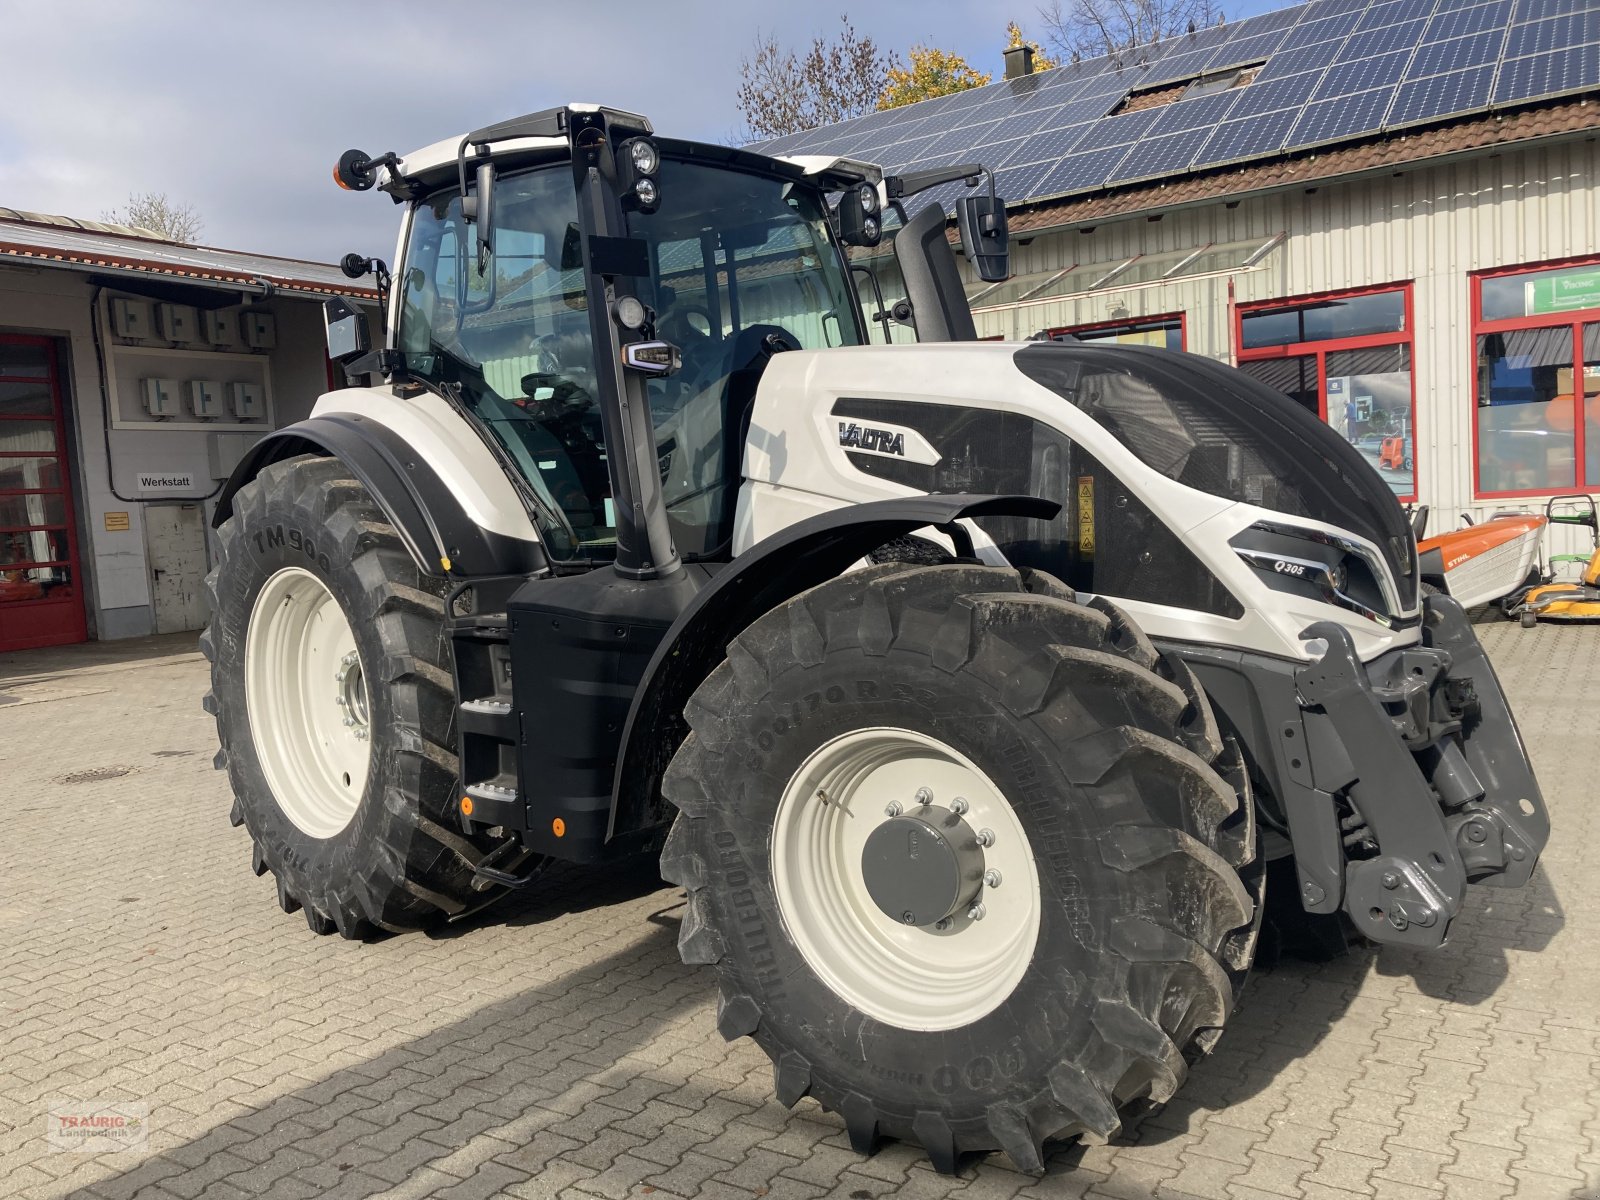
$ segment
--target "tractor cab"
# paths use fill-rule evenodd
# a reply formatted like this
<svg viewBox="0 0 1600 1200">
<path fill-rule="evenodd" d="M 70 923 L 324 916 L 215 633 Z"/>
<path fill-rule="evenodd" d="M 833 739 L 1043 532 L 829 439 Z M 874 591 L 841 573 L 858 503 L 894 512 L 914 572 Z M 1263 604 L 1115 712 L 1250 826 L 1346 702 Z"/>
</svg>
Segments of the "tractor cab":
<svg viewBox="0 0 1600 1200">
<path fill-rule="evenodd" d="M 890 198 L 908 194 L 904 178 L 885 183 L 877 168 L 841 160 L 792 162 L 693 142 L 656 138 L 642 116 L 573 106 L 510 121 L 406 156 L 347 154 L 335 176 L 352 189 L 376 185 L 409 203 L 386 352 L 373 359 L 387 375 L 446 390 L 487 431 L 517 480 L 551 560 L 572 570 L 612 563 L 624 571 L 665 575 L 678 562 L 730 558 L 743 446 L 757 383 L 774 354 L 859 345 L 870 339 L 846 247 L 874 248 L 905 214 Z M 949 334 L 947 313 L 970 315 L 937 208 L 938 237 L 896 240 L 900 272 L 936 296 L 921 331 L 932 340 Z M 873 317 L 887 329 L 889 320 L 874 277 Z M 919 189 L 964 176 L 946 171 L 910 183 Z M 354 364 L 363 339 L 354 338 L 343 358 Z"/>
</svg>

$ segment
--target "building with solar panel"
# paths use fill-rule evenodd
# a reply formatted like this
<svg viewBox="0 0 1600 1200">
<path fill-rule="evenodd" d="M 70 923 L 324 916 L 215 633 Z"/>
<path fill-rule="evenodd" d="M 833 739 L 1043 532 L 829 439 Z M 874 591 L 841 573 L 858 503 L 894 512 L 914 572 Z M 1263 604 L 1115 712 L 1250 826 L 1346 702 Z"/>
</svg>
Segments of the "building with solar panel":
<svg viewBox="0 0 1600 1200">
<path fill-rule="evenodd" d="M 991 168 L 1010 209 L 1013 278 L 1001 284 L 968 283 L 980 337 L 1017 339 L 1041 335 L 1154 343 L 1233 362 L 1316 412 L 1362 451 L 1401 497 L 1432 505 L 1435 529 L 1455 526 L 1455 513 L 1541 506 L 1548 495 L 1600 488 L 1600 0 L 1318 0 L 1110 57 L 1032 72 L 1030 50 L 1009 51 L 1004 80 L 976 89 L 774 140 L 760 147 L 769 154 L 850 156 L 900 171 L 979 160 Z"/>
</svg>

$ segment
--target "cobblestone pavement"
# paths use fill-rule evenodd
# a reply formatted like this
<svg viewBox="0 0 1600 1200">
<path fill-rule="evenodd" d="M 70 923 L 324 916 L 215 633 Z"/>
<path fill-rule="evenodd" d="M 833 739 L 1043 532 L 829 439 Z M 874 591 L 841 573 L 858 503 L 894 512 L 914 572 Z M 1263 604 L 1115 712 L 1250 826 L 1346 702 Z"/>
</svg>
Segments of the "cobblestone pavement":
<svg viewBox="0 0 1600 1200">
<path fill-rule="evenodd" d="M 725 1046 L 714 1029 L 710 975 L 681 965 L 674 951 L 681 897 L 646 871 L 560 876 L 468 927 L 365 944 L 316 937 L 276 907 L 271 879 L 252 876 L 245 832 L 228 827 L 224 777 L 211 769 L 212 723 L 199 709 L 204 667 L 188 641 L 0 656 L 0 1195 L 36 1198 L 441 1197 L 848 1197 L 1167 1197 L 1456 1198 L 1600 1196 L 1600 911 L 1583 847 L 1600 845 L 1595 776 L 1600 628 L 1519 628 L 1503 623 L 1480 626 L 1520 711 L 1557 829 L 1535 884 L 1517 893 L 1476 890 L 1447 950 L 1434 956 L 1389 951 L 1259 971 L 1217 1052 L 1198 1066 L 1178 1099 L 1111 1146 L 1058 1150 L 1042 1181 L 1013 1172 L 999 1154 L 946 1179 L 900 1145 L 865 1160 L 850 1152 L 839 1121 L 805 1101 L 791 1114 L 771 1099 L 769 1064 L 749 1041 Z M 66 1100 L 148 1103 L 148 1145 L 108 1155 L 50 1151 L 44 1132 L 48 1105 Z"/>
</svg>

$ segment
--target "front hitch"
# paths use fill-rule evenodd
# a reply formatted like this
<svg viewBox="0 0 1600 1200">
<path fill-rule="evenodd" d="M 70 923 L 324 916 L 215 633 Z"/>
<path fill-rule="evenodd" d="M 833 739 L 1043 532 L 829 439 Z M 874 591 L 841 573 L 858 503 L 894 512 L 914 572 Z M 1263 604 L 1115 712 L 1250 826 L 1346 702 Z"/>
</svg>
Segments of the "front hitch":
<svg viewBox="0 0 1600 1200">
<path fill-rule="evenodd" d="M 1459 603 L 1441 594 L 1425 600 L 1423 645 L 1362 664 L 1348 630 L 1334 622 L 1318 622 L 1302 636 L 1322 639 L 1328 648 L 1322 658 L 1295 671 L 1295 679 L 1317 792 L 1344 797 L 1353 813 L 1346 821 L 1361 832 L 1346 841 L 1351 854 L 1345 866 L 1343 907 L 1365 937 L 1429 949 L 1443 944 L 1470 882 L 1515 888 L 1527 884 L 1549 833 L 1548 813 L 1501 686 Z"/>
</svg>

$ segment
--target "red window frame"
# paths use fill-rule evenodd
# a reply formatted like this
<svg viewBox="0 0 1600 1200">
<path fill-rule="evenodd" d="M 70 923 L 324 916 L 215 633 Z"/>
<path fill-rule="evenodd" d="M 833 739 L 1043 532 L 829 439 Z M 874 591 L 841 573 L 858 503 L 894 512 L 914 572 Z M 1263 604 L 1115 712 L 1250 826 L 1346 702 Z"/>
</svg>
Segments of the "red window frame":
<svg viewBox="0 0 1600 1200">
<path fill-rule="evenodd" d="M 1545 497 L 1571 493 L 1600 491 L 1600 478 L 1585 479 L 1587 456 L 1582 330 L 1585 324 L 1600 323 L 1600 307 L 1576 310 L 1569 313 L 1490 320 L 1482 318 L 1483 280 L 1541 271 L 1600 266 L 1600 256 L 1563 258 L 1481 270 L 1469 273 L 1471 331 L 1468 352 L 1468 376 L 1472 381 L 1472 479 L 1474 499 Z M 1575 393 L 1570 398 L 1574 423 L 1574 481 L 1569 485 L 1542 488 L 1496 491 L 1483 490 L 1480 485 L 1479 438 L 1479 380 L 1477 366 L 1477 340 L 1482 335 L 1518 330 L 1559 328 L 1564 325 L 1571 327 Z"/>
<path fill-rule="evenodd" d="M 1402 345 L 1409 348 L 1410 368 L 1409 436 L 1411 440 L 1412 488 L 1409 493 L 1397 495 L 1400 502 L 1416 501 L 1422 458 L 1417 452 L 1416 381 L 1417 363 L 1413 298 L 1414 281 L 1404 280 L 1365 287 L 1305 294 L 1269 300 L 1238 303 L 1233 308 L 1233 339 L 1237 363 L 1293 357 L 1314 356 L 1317 360 L 1318 417 L 1327 423 L 1327 354 L 1340 351 Z M 1243 319 L 1256 312 L 1295 308 L 1312 304 L 1396 292 L 1402 295 L 1402 331 L 1291 343 L 1280 346 L 1244 348 Z"/>
<path fill-rule="evenodd" d="M 1179 311 L 1136 317 L 1132 317 L 1069 325 L 1047 330 L 1047 336 L 1052 337 L 1064 334 L 1075 334 L 1121 328 L 1176 322 L 1180 336 L 1180 350 L 1187 350 L 1187 321 L 1185 312 Z"/>
<path fill-rule="evenodd" d="M 50 366 L 46 381 L 51 394 L 55 448 L 52 452 L 34 451 L 0 452 L 0 462 L 10 458 L 55 457 L 57 465 L 58 488 L 0 488 L 0 495 L 60 494 L 64 523 L 20 526 L 8 532 L 65 533 L 66 558 L 20 560 L 0 570 L 30 570 L 42 567 L 66 566 L 70 571 L 70 585 L 40 598 L 0 602 L 0 617 L 10 617 L 0 628 L 0 648 L 9 650 L 85 641 L 87 634 L 84 601 L 86 594 L 80 563 L 77 521 L 72 491 L 72 452 L 66 428 L 59 356 L 54 339 L 42 336 L 0 333 L 0 344 L 33 346 L 44 350 Z M 38 377 L 8 376 L 0 367 L 0 381 L 40 384 Z M 0 414 L 0 422 L 40 419 Z"/>
</svg>

